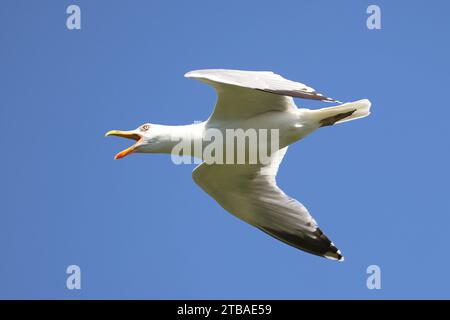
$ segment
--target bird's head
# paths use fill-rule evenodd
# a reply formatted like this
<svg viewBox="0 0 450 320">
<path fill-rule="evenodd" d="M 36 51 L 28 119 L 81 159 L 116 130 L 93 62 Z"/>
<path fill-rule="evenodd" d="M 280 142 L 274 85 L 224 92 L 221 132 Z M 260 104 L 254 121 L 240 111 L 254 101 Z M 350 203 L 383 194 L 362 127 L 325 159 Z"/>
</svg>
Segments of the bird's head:
<svg viewBox="0 0 450 320">
<path fill-rule="evenodd" d="M 133 130 L 128 131 L 114 130 L 108 131 L 104 136 L 117 136 L 137 141 L 133 145 L 116 154 L 114 159 L 119 159 L 124 157 L 132 153 L 151 153 L 158 152 L 159 136 L 157 128 L 156 130 L 157 125 L 146 123 Z"/>
</svg>

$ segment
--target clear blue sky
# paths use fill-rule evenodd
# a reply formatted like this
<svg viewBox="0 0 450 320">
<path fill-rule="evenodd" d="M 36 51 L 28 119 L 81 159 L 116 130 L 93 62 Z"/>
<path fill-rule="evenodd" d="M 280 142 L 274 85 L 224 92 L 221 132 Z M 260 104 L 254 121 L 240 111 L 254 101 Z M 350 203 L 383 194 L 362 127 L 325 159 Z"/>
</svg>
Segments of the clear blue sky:
<svg viewBox="0 0 450 320">
<path fill-rule="evenodd" d="M 440 1 L 279 1 L 10 1 L 0 3 L 0 146 L 1 205 L 0 224 L 0 298 L 370 298 L 450 298 L 449 259 L 450 204 L 449 199 L 449 130 L 450 108 L 448 98 L 450 70 L 449 17 L 450 3 Z M 321 130 L 290 148 L 277 178 L 282 189 L 306 205 L 324 231 L 346 255 L 344 264 L 312 256 L 282 244 L 225 212 L 190 179 L 194 165 L 175 166 L 167 155 L 134 155 L 115 162 L 113 156 L 130 142 L 102 136 L 109 129 L 132 129 L 143 123 L 183 124 L 207 118 L 216 99 L 213 90 L 203 84 L 182 78 L 186 71 L 203 68 L 227 68 L 274 71 L 343 101 L 371 98 L 373 114 L 368 118 Z M 82 7 L 82 30 L 69 31 L 66 27 L 66 7 L 72 3 Z M 82 269 L 82 290 L 67 291 L 65 268 L 74 263 Z M 382 31 L 366 29 L 367 5 L 378 4 L 382 11 Z M 366 266 L 378 264 L 382 271 L 382 290 L 366 289 Z M 325 104 L 297 99 L 299 106 L 318 108 Z"/>
</svg>

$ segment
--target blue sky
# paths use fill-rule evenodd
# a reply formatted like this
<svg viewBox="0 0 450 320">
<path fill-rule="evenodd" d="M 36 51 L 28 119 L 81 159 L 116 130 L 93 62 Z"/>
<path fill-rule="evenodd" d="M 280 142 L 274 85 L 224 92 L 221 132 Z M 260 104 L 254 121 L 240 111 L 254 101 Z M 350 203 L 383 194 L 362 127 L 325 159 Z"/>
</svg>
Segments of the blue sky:
<svg viewBox="0 0 450 320">
<path fill-rule="evenodd" d="M 0 224 L 0 298 L 262 298 L 266 299 L 353 298 L 450 298 L 448 234 L 450 230 L 449 169 L 450 162 L 448 89 L 450 73 L 449 2 L 381 1 L 219 1 L 10 1 L 0 4 L 0 146 L 1 205 Z M 133 155 L 117 162 L 112 157 L 130 142 L 102 136 L 109 129 L 132 129 L 143 123 L 183 124 L 207 118 L 215 102 L 215 93 L 205 85 L 182 78 L 186 71 L 205 68 L 226 68 L 274 71 L 294 80 L 301 81 L 332 97 L 346 101 L 368 98 L 373 102 L 370 118 L 320 130 L 290 148 L 279 172 L 279 186 L 306 205 L 325 232 L 345 254 L 345 263 L 338 263 L 303 253 L 272 239 L 224 211 L 191 180 L 192 165 L 175 166 L 168 155 Z M 82 272 L 82 290 L 66 290 L 66 266 L 78 264 Z M 81 6 L 82 30 L 66 29 L 66 7 L 72 3 Z M 366 29 L 367 5 L 379 4 L 382 14 L 382 30 Z M 382 290 L 366 289 L 366 268 L 375 263 L 382 271 Z M 324 107 L 324 103 L 297 100 L 297 105 L 312 108 Z"/>
</svg>

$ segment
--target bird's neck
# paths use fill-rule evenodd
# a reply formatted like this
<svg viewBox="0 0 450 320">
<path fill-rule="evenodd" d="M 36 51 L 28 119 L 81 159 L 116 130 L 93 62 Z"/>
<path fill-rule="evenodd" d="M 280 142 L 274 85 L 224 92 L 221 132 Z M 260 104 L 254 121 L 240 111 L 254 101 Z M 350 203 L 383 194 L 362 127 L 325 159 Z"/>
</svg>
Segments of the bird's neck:
<svg viewBox="0 0 450 320">
<path fill-rule="evenodd" d="M 194 148 L 193 146 L 199 143 L 201 144 L 204 128 L 204 122 L 200 123 L 196 123 L 188 125 L 168 126 L 159 126 L 160 134 L 162 138 L 159 153 L 170 153 L 176 152 L 181 148 L 183 148 L 183 155 L 190 156 L 194 156 Z"/>
</svg>

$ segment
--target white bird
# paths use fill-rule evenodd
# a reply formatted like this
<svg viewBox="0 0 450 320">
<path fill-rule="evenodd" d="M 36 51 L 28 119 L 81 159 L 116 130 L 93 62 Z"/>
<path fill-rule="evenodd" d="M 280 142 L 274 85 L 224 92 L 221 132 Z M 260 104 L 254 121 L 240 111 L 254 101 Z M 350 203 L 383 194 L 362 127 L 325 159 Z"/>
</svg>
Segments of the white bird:
<svg viewBox="0 0 450 320">
<path fill-rule="evenodd" d="M 279 240 L 304 251 L 331 259 L 342 261 L 345 257 L 321 230 L 315 220 L 301 203 L 285 194 L 277 185 L 276 176 L 280 163 L 287 150 L 287 146 L 299 140 L 319 128 L 369 116 L 371 103 L 367 99 L 316 110 L 297 108 L 292 97 L 337 102 L 300 83 L 291 81 L 271 72 L 212 69 L 187 72 L 184 77 L 196 79 L 213 86 L 217 93 L 218 97 L 214 110 L 209 119 L 201 123 L 181 126 L 168 126 L 152 124 L 145 124 L 132 131 L 111 130 L 106 135 L 113 135 L 136 140 L 134 145 L 117 154 L 114 158 L 119 159 L 131 153 L 171 153 L 180 140 L 188 138 L 194 144 L 200 141 L 201 145 L 205 146 L 205 134 L 208 129 L 216 129 L 223 132 L 227 129 L 279 129 L 279 150 L 270 153 L 270 161 L 253 163 L 238 164 L 202 163 L 194 169 L 192 176 L 194 181 L 227 211 Z M 194 150 L 188 155 L 196 157 L 203 157 Z"/>
</svg>

